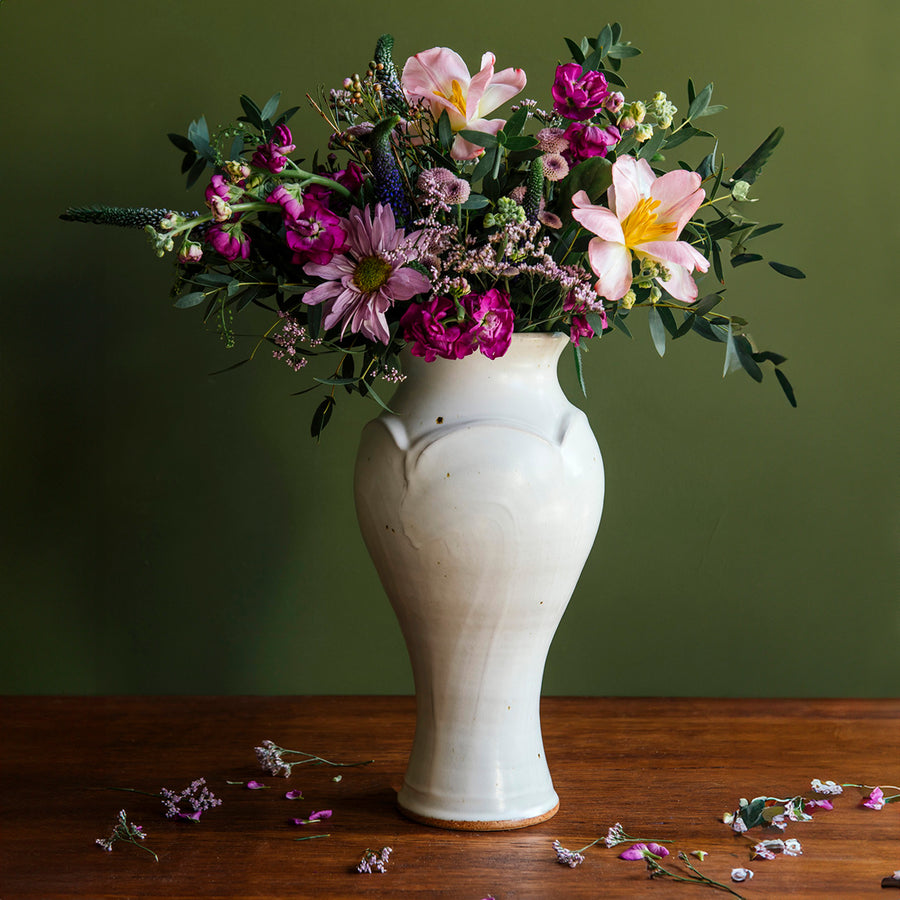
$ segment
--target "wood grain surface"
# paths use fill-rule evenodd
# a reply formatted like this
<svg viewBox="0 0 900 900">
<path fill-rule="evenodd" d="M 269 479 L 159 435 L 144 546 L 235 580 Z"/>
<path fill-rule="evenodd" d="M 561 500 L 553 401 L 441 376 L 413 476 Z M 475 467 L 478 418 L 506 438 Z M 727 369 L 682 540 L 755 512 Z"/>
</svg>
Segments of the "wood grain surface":
<svg viewBox="0 0 900 900">
<path fill-rule="evenodd" d="M 900 802 L 876 812 L 860 806 L 861 792 L 847 789 L 833 809 L 782 832 L 754 829 L 750 838 L 733 834 L 720 818 L 743 797 L 805 793 L 812 778 L 871 784 L 900 784 L 900 700 L 786 700 L 543 698 L 544 745 L 561 803 L 555 819 L 525 829 L 500 833 L 447 832 L 407 821 L 394 806 L 415 727 L 412 698 L 382 697 L 8 697 L 0 699 L 0 898 L 71 898 L 358 898 L 444 897 L 465 900 L 529 898 L 682 898 L 729 896 L 709 887 L 648 878 L 645 863 L 620 861 L 615 850 L 594 846 L 577 869 L 557 864 L 551 841 L 577 850 L 619 821 L 632 836 L 670 840 L 673 851 L 708 850 L 709 856 L 697 868 L 748 898 L 900 898 L 900 891 L 882 891 L 881 880 L 900 867 Z M 165 819 L 157 798 L 111 790 L 118 786 L 155 793 L 162 787 L 181 789 L 200 776 L 224 802 L 195 823 Z M 288 779 L 265 776 L 252 751 L 264 739 L 339 761 L 376 760 L 364 768 L 301 767 Z M 109 834 L 121 808 L 145 830 L 159 861 L 134 846 L 121 843 L 104 853 L 94 840 Z M 764 837 L 796 837 L 802 842 L 803 856 L 750 861 L 751 843 Z M 358 874 L 354 868 L 366 849 L 394 848 L 387 874 Z M 290 819 L 332 808 L 331 820 L 297 827 Z M 733 885 L 730 870 L 741 865 L 754 869 L 753 881 Z M 253 791 L 227 781 L 261 780 L 273 789 Z M 325 832 L 329 837 L 297 842 L 296 837 Z M 284 799 L 291 789 L 302 789 L 304 800 Z"/>
</svg>

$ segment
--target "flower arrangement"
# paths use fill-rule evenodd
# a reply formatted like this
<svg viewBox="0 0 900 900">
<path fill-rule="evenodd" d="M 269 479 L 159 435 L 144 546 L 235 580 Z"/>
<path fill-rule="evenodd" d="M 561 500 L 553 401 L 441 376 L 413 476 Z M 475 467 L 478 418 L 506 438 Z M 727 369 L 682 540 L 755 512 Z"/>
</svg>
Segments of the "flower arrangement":
<svg viewBox="0 0 900 900">
<path fill-rule="evenodd" d="M 187 135 L 169 135 L 181 152 L 189 188 L 210 170 L 203 212 L 107 207 L 69 208 L 63 219 L 145 228 L 158 255 L 176 254 L 175 307 L 201 307 L 229 347 L 235 343 L 234 318 L 251 306 L 265 311 L 269 321 L 249 358 L 263 345 L 297 372 L 314 356 L 336 354 L 335 368 L 305 389 L 325 390 L 311 423 L 314 437 L 329 423 L 340 388 L 383 402 L 380 383 L 402 381 L 401 349 L 430 361 L 480 353 L 491 359 L 504 355 L 514 332 L 562 332 L 569 335 L 582 388 L 582 356 L 590 341 L 617 330 L 629 335 L 635 309 L 647 314 L 652 341 L 661 356 L 668 341 L 690 333 L 725 345 L 725 374 L 739 368 L 759 382 L 768 363 L 793 406 L 794 392 L 780 367 L 785 358 L 752 344 L 743 318 L 716 310 L 724 295 L 725 261 L 733 268 L 764 258 L 748 245 L 779 226 L 751 219 L 749 192 L 784 132 L 777 127 L 741 165 L 728 170 L 716 144 L 690 163 L 672 154 L 687 140 L 714 138 L 696 123 L 724 107 L 711 104 L 712 84 L 698 91 L 690 81 L 683 115 L 662 91 L 645 101 L 627 98 L 620 64 L 638 53 L 615 23 L 579 43 L 566 39 L 572 58 L 539 86 L 540 101 L 521 97 L 528 79 L 521 68 L 498 68 L 493 53 L 485 53 L 475 75 L 455 51 L 440 46 L 411 55 L 398 72 L 392 57 L 393 38 L 383 34 L 364 76 L 352 75 L 338 88 L 310 101 L 330 128 L 327 157 L 303 164 L 292 157 L 296 148 L 288 122 L 298 107 L 279 113 L 279 93 L 261 106 L 242 95 L 243 116 L 211 134 L 204 117 L 191 123 Z M 803 278 L 798 268 L 769 262 L 783 276 Z M 697 281 L 706 276 L 713 285 L 701 296 Z M 510 103 L 509 118 L 493 117 Z"/>
</svg>

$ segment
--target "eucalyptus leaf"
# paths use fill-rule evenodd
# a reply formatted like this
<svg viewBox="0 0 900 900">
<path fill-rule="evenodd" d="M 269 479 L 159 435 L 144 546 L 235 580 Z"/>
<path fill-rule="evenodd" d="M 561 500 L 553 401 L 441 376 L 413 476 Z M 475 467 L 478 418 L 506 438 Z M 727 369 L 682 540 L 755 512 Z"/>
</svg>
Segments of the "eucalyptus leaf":
<svg viewBox="0 0 900 900">
<path fill-rule="evenodd" d="M 465 210 L 477 210 L 486 207 L 489 203 L 489 199 L 480 194 L 476 194 L 472 193 L 464 203 L 460 204 L 460 207 Z"/>
<path fill-rule="evenodd" d="M 472 143 L 485 148 L 492 148 L 497 147 L 500 142 L 496 135 L 485 132 L 481 132 L 464 129 L 458 132 L 464 139 Z"/>
<path fill-rule="evenodd" d="M 795 408 L 797 407 L 797 403 L 793 389 L 789 381 L 782 371 L 776 367 L 774 371 L 777 379 L 791 406 Z"/>
<path fill-rule="evenodd" d="M 245 95 L 241 95 L 239 101 L 244 111 L 247 120 L 258 129 L 262 130 L 263 124 L 261 112 L 259 108 L 252 99 Z"/>
<path fill-rule="evenodd" d="M 805 279 L 805 273 L 799 269 L 779 262 L 770 261 L 768 264 L 778 273 L 790 278 L 799 279 Z"/>
<path fill-rule="evenodd" d="M 537 138 L 527 135 L 511 136 L 506 139 L 505 145 L 508 151 L 515 152 L 527 150 L 537 145 Z"/>
<path fill-rule="evenodd" d="M 510 137 L 514 137 L 520 135 L 524 128 L 528 118 L 528 107 L 522 106 L 511 116 L 502 130 Z"/>
<path fill-rule="evenodd" d="M 194 149 L 193 144 L 184 136 L 174 133 L 168 133 L 167 136 L 171 143 L 177 148 L 183 152 L 188 153 L 193 153 Z"/>
<path fill-rule="evenodd" d="M 687 119 L 691 120 L 703 114 L 709 105 L 713 90 L 713 84 L 709 82 L 691 102 L 687 114 Z"/>
<path fill-rule="evenodd" d="M 472 182 L 475 182 L 489 174 L 493 168 L 494 164 L 494 157 L 498 155 L 498 149 L 495 147 L 484 152 L 473 170 L 471 177 Z"/>
<path fill-rule="evenodd" d="M 753 262 L 762 260 L 764 256 L 754 253 L 741 253 L 731 257 L 730 261 L 733 268 L 736 268 L 742 265 Z"/>
<path fill-rule="evenodd" d="M 614 326 L 629 338 L 632 338 L 632 335 L 626 324 L 623 316 L 616 314 L 613 320 Z"/>
<path fill-rule="evenodd" d="M 572 344 L 574 364 L 578 382 L 584 396 L 587 397 L 587 394 L 583 371 L 582 352 L 579 346 Z"/>
<path fill-rule="evenodd" d="M 651 305 L 648 310 L 648 319 L 651 336 L 656 350 L 660 357 L 664 356 L 666 348 L 666 331 L 656 307 Z"/>
<path fill-rule="evenodd" d="M 777 126 L 751 155 L 733 173 L 730 180 L 730 185 L 742 180 L 752 184 L 760 174 L 765 164 L 771 156 L 784 134 L 783 126 Z"/>
<path fill-rule="evenodd" d="M 331 418 L 335 404 L 335 399 L 331 396 L 326 396 L 315 410 L 311 424 L 310 431 L 312 437 L 318 439 Z"/>
<path fill-rule="evenodd" d="M 446 108 L 441 114 L 437 124 L 438 128 L 438 137 L 442 148 L 447 151 L 451 148 L 453 141 L 453 135 L 452 128 Z"/>
<path fill-rule="evenodd" d="M 610 47 L 607 55 L 611 59 L 618 60 L 635 57 L 642 54 L 640 50 L 627 44 L 615 44 Z"/>
<path fill-rule="evenodd" d="M 382 399 L 369 382 L 360 381 L 360 393 L 364 396 L 369 396 L 380 406 L 389 413 L 394 412 Z"/>
<path fill-rule="evenodd" d="M 783 223 L 773 223 L 768 225 L 760 225 L 755 227 L 747 237 L 746 240 L 754 239 L 765 234 L 783 227 Z"/>
<path fill-rule="evenodd" d="M 175 301 L 174 306 L 181 309 L 190 308 L 199 304 L 207 297 L 204 291 L 196 291 L 181 296 Z"/>
<path fill-rule="evenodd" d="M 735 342 L 735 337 L 732 330 L 731 324 L 729 322 L 727 333 L 725 362 L 723 372 L 724 377 L 736 370 L 741 368 L 741 364 L 740 359 Z"/>
<path fill-rule="evenodd" d="M 754 361 L 752 347 L 748 339 L 744 335 L 734 336 L 734 344 L 741 366 L 754 381 L 761 382 L 763 379 L 763 374 L 756 361 Z"/>
<path fill-rule="evenodd" d="M 569 38 L 565 38 L 565 41 L 569 49 L 575 63 L 581 64 L 585 58 L 585 54 L 577 44 Z"/>
<path fill-rule="evenodd" d="M 268 100 L 261 111 L 260 116 L 262 120 L 270 120 L 276 111 L 280 102 L 281 96 L 281 92 L 276 92 Z"/>
</svg>

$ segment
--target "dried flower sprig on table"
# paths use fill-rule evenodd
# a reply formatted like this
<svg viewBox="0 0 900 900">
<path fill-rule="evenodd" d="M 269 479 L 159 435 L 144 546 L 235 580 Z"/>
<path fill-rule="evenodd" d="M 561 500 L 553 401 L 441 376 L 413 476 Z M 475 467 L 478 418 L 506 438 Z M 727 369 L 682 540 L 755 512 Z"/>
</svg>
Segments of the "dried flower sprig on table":
<svg viewBox="0 0 900 900">
<path fill-rule="evenodd" d="M 326 765 L 334 767 L 355 767 L 367 765 L 375 761 L 372 759 L 364 761 L 347 763 L 328 760 L 319 756 L 301 751 L 287 749 L 279 746 L 270 740 L 264 740 L 261 745 L 255 748 L 257 758 L 262 768 L 271 774 L 286 777 L 290 776 L 294 766 L 310 763 L 317 765 Z M 283 754 L 292 754 L 302 758 L 290 761 L 283 759 Z"/>
<path fill-rule="evenodd" d="M 617 822 L 609 828 L 606 836 L 593 841 L 576 851 L 572 851 L 562 846 L 558 840 L 552 841 L 552 846 L 557 855 L 557 862 L 573 868 L 581 864 L 584 860 L 583 852 L 602 842 L 608 848 L 614 847 L 621 843 L 647 841 L 649 839 L 636 838 L 625 833 L 621 824 Z M 658 839 L 655 844 L 671 843 L 671 841 Z"/>
<path fill-rule="evenodd" d="M 94 842 L 104 850 L 111 852 L 114 844 L 120 841 L 133 844 L 151 855 L 158 863 L 158 857 L 156 853 L 140 843 L 147 837 L 141 826 L 128 821 L 125 809 L 119 811 L 117 822 L 108 838 L 99 838 Z"/>
<path fill-rule="evenodd" d="M 386 871 L 390 856 L 393 851 L 392 847 L 383 847 L 379 853 L 377 853 L 367 848 L 361 860 L 357 865 L 356 869 L 359 873 L 370 874 L 376 871 L 382 874 L 386 873 Z"/>
<path fill-rule="evenodd" d="M 741 899 L 746 900 L 743 896 L 726 884 L 714 880 L 700 872 L 690 861 L 687 855 L 683 851 L 679 851 L 678 858 L 686 867 L 690 874 L 671 870 L 661 865 L 658 857 L 647 851 L 644 857 L 647 864 L 648 874 L 651 879 L 660 878 L 671 878 L 677 881 L 702 885 L 723 891 Z M 743 869 L 739 871 L 748 873 L 747 877 L 752 877 L 750 870 Z M 733 880 L 738 870 L 733 870 L 732 875 Z"/>
<path fill-rule="evenodd" d="M 216 797 L 209 789 L 204 778 L 200 778 L 195 780 L 180 793 L 164 788 L 160 792 L 166 811 L 166 818 L 180 818 L 198 822 L 202 813 L 221 804 L 222 800 Z M 181 807 L 184 802 L 190 810 L 185 812 Z"/>
</svg>

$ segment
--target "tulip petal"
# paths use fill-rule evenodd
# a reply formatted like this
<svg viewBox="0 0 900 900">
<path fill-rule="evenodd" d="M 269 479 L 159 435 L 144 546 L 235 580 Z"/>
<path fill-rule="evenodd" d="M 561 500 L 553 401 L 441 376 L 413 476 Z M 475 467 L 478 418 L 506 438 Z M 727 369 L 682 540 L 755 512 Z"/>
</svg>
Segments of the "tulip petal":
<svg viewBox="0 0 900 900">
<path fill-rule="evenodd" d="M 585 191 L 579 191 L 573 196 L 572 200 L 574 207 L 572 211 L 573 218 L 598 237 L 608 241 L 624 244 L 624 235 L 620 221 L 614 213 L 604 207 L 591 204 Z"/>
<path fill-rule="evenodd" d="M 598 277 L 595 288 L 598 294 L 612 301 L 621 299 L 630 288 L 632 279 L 631 262 L 631 255 L 624 244 L 604 240 L 600 238 L 594 238 L 589 242 L 588 253 L 591 268 Z"/>
<path fill-rule="evenodd" d="M 486 116 L 514 97 L 523 90 L 527 82 L 525 71 L 517 68 L 507 68 L 494 74 L 481 98 L 478 109 L 479 115 Z"/>
</svg>

